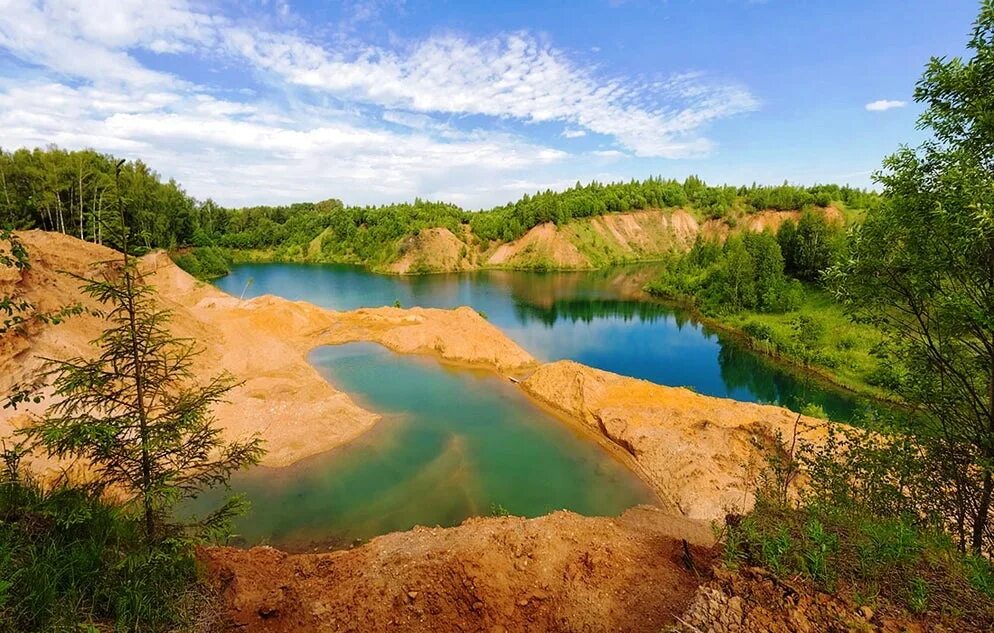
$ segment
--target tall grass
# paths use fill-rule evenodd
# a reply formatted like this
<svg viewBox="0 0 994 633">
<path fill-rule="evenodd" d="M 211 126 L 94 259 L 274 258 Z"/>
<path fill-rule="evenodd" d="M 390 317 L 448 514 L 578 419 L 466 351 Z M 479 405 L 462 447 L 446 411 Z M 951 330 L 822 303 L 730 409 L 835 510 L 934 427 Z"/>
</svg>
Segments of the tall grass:
<svg viewBox="0 0 994 633">
<path fill-rule="evenodd" d="M 201 589 L 198 585 L 192 544 L 175 536 L 147 545 L 141 527 L 129 510 L 110 501 L 96 489 L 70 485 L 63 481 L 47 487 L 13 468 L 0 479 L 0 633 L 21 633 L 36 631 L 93 631 L 97 630 L 152 631 L 192 628 L 192 605 Z"/>
</svg>

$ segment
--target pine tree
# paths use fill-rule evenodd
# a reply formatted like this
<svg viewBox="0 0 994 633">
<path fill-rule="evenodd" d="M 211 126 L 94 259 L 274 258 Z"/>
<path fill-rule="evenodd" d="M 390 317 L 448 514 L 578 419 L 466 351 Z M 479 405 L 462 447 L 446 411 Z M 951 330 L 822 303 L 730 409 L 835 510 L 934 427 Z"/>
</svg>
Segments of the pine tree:
<svg viewBox="0 0 994 633">
<path fill-rule="evenodd" d="M 226 443 L 210 411 L 236 383 L 226 372 L 198 386 L 191 367 L 199 351 L 192 340 L 175 337 L 168 328 L 170 313 L 157 307 L 153 288 L 146 282 L 136 262 L 128 254 L 128 230 L 124 230 L 122 260 L 103 263 L 103 272 L 96 278 L 81 278 L 84 293 L 106 307 L 102 314 L 110 326 L 94 341 L 100 353 L 94 358 L 49 359 L 40 379 L 52 386 L 57 401 L 28 430 L 28 436 L 40 443 L 52 457 L 85 459 L 90 464 L 96 483 L 126 495 L 142 512 L 147 540 L 154 541 L 176 503 L 209 487 L 226 483 L 233 471 L 257 463 L 264 452 L 259 437 Z M 231 510 L 231 501 L 214 516 L 223 516 Z M 127 227 L 123 206 L 119 201 L 119 216 Z"/>
</svg>

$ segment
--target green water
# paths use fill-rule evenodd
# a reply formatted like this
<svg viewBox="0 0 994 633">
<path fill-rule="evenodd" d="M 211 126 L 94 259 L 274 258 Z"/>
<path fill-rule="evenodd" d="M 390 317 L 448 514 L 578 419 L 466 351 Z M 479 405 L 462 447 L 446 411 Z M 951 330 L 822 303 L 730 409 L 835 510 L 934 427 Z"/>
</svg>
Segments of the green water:
<svg viewBox="0 0 994 633">
<path fill-rule="evenodd" d="M 502 510 L 521 516 L 539 516 L 561 508 L 589 515 L 616 515 L 635 504 L 655 502 L 652 492 L 630 469 L 584 432 L 571 428 L 542 411 L 507 380 L 488 373 L 447 368 L 428 358 L 397 355 L 375 344 L 356 343 L 316 349 L 309 359 L 333 385 L 351 394 L 360 404 L 385 416 L 371 431 L 345 447 L 278 469 L 259 467 L 235 477 L 232 488 L 247 495 L 253 506 L 250 514 L 237 523 L 238 541 L 248 544 L 267 543 L 293 550 L 337 546 L 418 525 L 456 525 L 469 516 L 487 515 Z M 196 514 L 216 505 L 220 495 L 212 492 L 189 507 Z"/>
</svg>

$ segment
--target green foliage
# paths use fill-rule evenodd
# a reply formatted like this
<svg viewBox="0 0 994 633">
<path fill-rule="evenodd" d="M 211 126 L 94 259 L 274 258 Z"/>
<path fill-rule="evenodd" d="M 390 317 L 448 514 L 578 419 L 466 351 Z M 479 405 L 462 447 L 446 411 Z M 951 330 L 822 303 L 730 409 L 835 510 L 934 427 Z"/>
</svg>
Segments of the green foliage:
<svg viewBox="0 0 994 633">
<path fill-rule="evenodd" d="M 68 151 L 51 147 L 47 149 L 19 149 L 13 152 L 0 151 L 0 189 L 0 223 L 19 229 L 38 228 L 70 234 L 87 240 L 119 247 L 113 236 L 120 235 L 121 217 L 113 211 L 111 202 L 120 194 L 128 201 L 129 214 L 125 220 L 133 232 L 131 246 L 136 252 L 157 246 L 166 248 L 190 243 L 196 233 L 204 229 L 202 214 L 195 203 L 175 181 L 162 182 L 159 176 L 139 159 L 125 164 L 119 180 L 115 178 L 116 158 L 92 150 Z"/>
<path fill-rule="evenodd" d="M 784 312 L 795 308 L 801 299 L 801 289 L 798 283 L 787 278 L 784 273 L 784 263 L 777 240 L 770 233 L 748 233 L 740 236 L 732 236 L 723 244 L 699 238 L 690 252 L 684 256 L 677 257 L 660 278 L 649 284 L 648 289 L 651 293 L 670 298 L 691 301 L 706 315 L 719 315 L 751 310 L 762 312 Z"/>
<path fill-rule="evenodd" d="M 190 623 L 193 604 L 204 591 L 197 581 L 192 542 L 181 539 L 165 539 L 148 546 L 140 521 L 101 496 L 94 488 L 69 486 L 64 480 L 46 488 L 20 471 L 15 452 L 7 450 L 7 466 L 0 481 L 0 631 L 8 632 L 96 630 L 95 624 L 113 623 L 118 630 L 159 631 Z"/>
<path fill-rule="evenodd" d="M 225 276 L 230 271 L 231 261 L 227 253 L 222 248 L 207 246 L 209 247 L 199 247 L 180 252 L 175 252 L 171 254 L 172 259 L 178 266 L 198 279 L 203 280 L 210 280 Z"/>
<path fill-rule="evenodd" d="M 994 105 L 994 2 L 984 1 L 969 46 L 972 59 L 932 59 L 917 87 L 914 98 L 926 106 L 919 123 L 935 136 L 917 149 L 904 148 L 885 160 L 883 170 L 876 176 L 886 192 L 886 202 L 869 212 L 862 227 L 854 228 L 843 258 L 827 277 L 856 319 L 872 325 L 887 335 L 879 354 L 888 371 L 879 379 L 921 413 L 919 433 L 932 438 L 945 454 L 945 467 L 934 474 L 946 478 L 946 496 L 959 501 L 949 516 L 963 545 L 968 544 L 976 553 L 994 548 L 994 518 L 991 511 L 994 488 L 994 286 L 991 282 L 994 259 L 994 126 L 991 115 Z"/>
<path fill-rule="evenodd" d="M 796 224 L 792 221 L 785 222 L 779 231 L 777 237 L 784 258 L 786 272 L 796 278 L 807 281 L 818 281 L 823 273 L 835 260 L 836 254 L 842 243 L 841 231 L 828 223 L 824 215 L 807 209 L 802 214 L 800 219 Z"/>
<path fill-rule="evenodd" d="M 761 565 L 782 579 L 802 577 L 824 591 L 833 592 L 844 589 L 864 604 L 882 598 L 920 613 L 937 612 L 965 618 L 981 626 L 994 624 L 994 567 L 989 560 L 961 554 L 944 531 L 942 492 L 931 472 L 940 456 L 911 436 L 884 433 L 872 434 L 832 425 L 825 445 L 815 446 L 795 436 L 788 443 L 781 437 L 766 452 L 768 465 L 760 479 L 754 511 L 727 528 L 724 561 L 730 565 Z"/>
<path fill-rule="evenodd" d="M 120 248 L 111 236 L 120 233 L 122 219 L 108 208 L 119 192 L 128 203 L 129 215 L 124 220 L 134 231 L 131 248 L 138 253 L 152 248 L 217 247 L 240 250 L 265 250 L 275 260 L 313 260 L 381 265 L 396 260 L 401 242 L 427 228 L 444 227 L 460 235 L 465 224 L 481 242 L 514 240 L 541 223 L 552 222 L 563 227 L 575 220 L 604 214 L 654 208 L 689 208 L 702 217 L 722 218 L 735 223 L 736 215 L 756 209 L 799 209 L 806 205 L 830 203 L 865 208 L 876 204 L 876 194 L 839 186 L 709 186 L 694 175 L 682 182 L 658 178 L 606 184 L 593 182 L 557 192 L 549 190 L 527 195 L 512 203 L 477 212 L 467 212 L 452 204 L 420 200 L 381 206 L 346 206 L 336 199 L 279 206 L 261 206 L 232 209 L 220 207 L 211 200 L 199 202 L 190 197 L 173 180 L 165 183 L 141 161 L 126 162 L 119 181 L 114 178 L 116 159 L 90 150 L 71 152 L 52 148 L 0 152 L 0 220 L 19 228 L 41 227 Z M 176 260 L 192 271 L 199 267 L 205 279 L 222 268 L 199 261 L 199 254 L 182 253 Z M 623 260 L 617 253 L 603 252 L 603 244 L 593 244 L 589 250 L 599 266 Z M 537 268 L 547 267 L 548 262 L 535 262 Z M 596 241 L 596 235 L 579 236 Z"/>
</svg>

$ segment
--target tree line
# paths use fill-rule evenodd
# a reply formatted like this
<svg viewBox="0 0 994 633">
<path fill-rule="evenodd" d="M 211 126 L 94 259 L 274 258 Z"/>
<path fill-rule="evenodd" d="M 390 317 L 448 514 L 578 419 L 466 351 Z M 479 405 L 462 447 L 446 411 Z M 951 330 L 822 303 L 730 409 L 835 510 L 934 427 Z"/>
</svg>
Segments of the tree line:
<svg viewBox="0 0 994 633">
<path fill-rule="evenodd" d="M 546 190 L 491 209 L 471 212 L 449 203 L 421 200 L 377 206 L 347 206 L 337 199 L 286 205 L 226 208 L 211 200 L 197 201 L 173 180 L 165 180 L 141 160 L 125 161 L 119 179 L 115 179 L 116 157 L 91 150 L 69 151 L 54 146 L 44 149 L 0 151 L 0 225 L 17 229 L 38 228 L 70 234 L 85 240 L 117 247 L 113 236 L 120 234 L 119 218 L 108 209 L 119 193 L 126 203 L 128 225 L 133 232 L 132 250 L 214 246 L 236 249 L 280 249 L 289 257 L 302 255 L 316 238 L 323 237 L 318 245 L 324 258 L 373 264 L 390 257 L 399 240 L 430 227 L 445 227 L 457 233 L 467 224 L 480 240 L 514 240 L 538 224 L 552 222 L 559 224 L 596 215 L 653 208 L 691 208 L 708 217 L 722 218 L 733 212 L 746 213 L 762 209 L 793 210 L 836 203 L 852 208 L 867 209 L 880 204 L 877 193 L 840 185 L 797 186 L 793 185 L 710 186 L 695 175 L 681 181 L 657 177 L 627 182 L 578 184 L 563 191 Z"/>
</svg>

